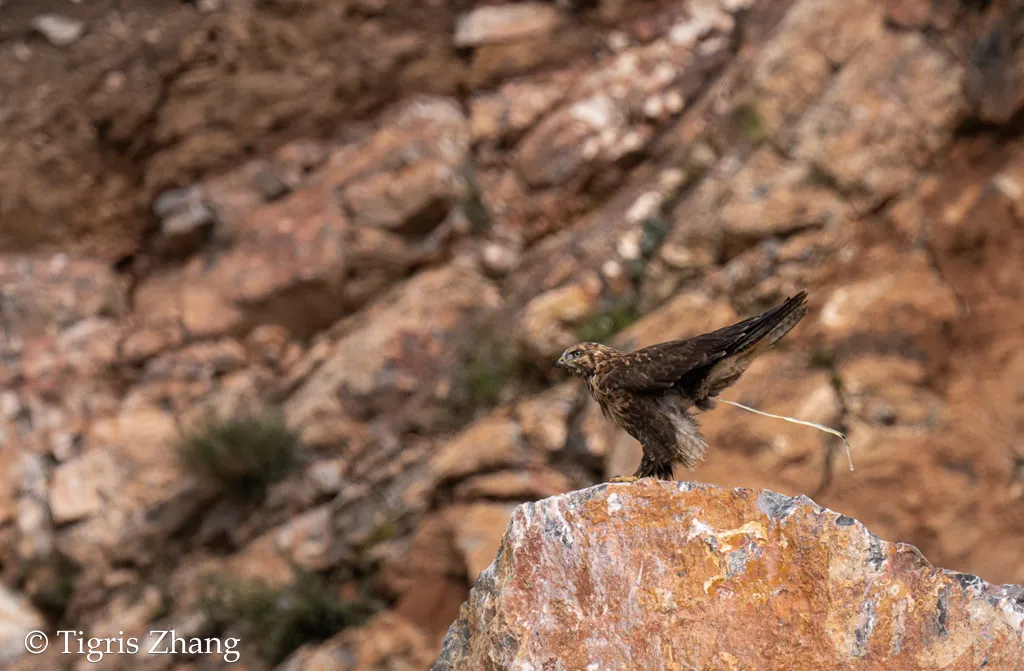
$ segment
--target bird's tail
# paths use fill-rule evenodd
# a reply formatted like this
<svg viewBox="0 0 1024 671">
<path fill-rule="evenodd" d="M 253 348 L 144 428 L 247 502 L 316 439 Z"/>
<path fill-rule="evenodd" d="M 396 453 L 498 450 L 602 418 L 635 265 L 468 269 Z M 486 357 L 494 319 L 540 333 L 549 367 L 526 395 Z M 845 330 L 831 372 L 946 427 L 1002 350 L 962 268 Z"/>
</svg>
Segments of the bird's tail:
<svg viewBox="0 0 1024 671">
<path fill-rule="evenodd" d="M 806 291 L 801 292 L 766 312 L 715 332 L 704 337 L 720 339 L 723 343 L 724 356 L 710 366 L 702 385 L 701 391 L 697 396 L 696 405 L 701 410 L 711 410 L 715 404 L 714 398 L 724 389 L 735 382 L 753 360 L 784 337 L 808 313 L 805 303 Z"/>
<path fill-rule="evenodd" d="M 777 306 L 759 315 L 738 323 L 723 330 L 734 332 L 735 336 L 728 345 L 728 356 L 744 353 L 751 355 L 750 358 L 774 345 L 791 330 L 807 314 L 806 299 L 806 291 L 802 291 Z M 723 336 L 729 335 L 723 332 Z"/>
</svg>

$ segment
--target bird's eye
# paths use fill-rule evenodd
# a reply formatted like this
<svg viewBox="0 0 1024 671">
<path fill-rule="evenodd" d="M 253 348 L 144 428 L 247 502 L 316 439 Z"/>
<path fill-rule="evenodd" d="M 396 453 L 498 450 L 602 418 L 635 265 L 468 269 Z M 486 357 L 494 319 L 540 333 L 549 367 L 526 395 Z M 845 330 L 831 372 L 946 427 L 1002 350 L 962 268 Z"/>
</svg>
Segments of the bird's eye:
<svg viewBox="0 0 1024 671">
<path fill-rule="evenodd" d="M 575 359 L 579 358 L 579 357 L 582 353 L 581 351 L 577 350 L 570 353 L 570 358 Z"/>
</svg>

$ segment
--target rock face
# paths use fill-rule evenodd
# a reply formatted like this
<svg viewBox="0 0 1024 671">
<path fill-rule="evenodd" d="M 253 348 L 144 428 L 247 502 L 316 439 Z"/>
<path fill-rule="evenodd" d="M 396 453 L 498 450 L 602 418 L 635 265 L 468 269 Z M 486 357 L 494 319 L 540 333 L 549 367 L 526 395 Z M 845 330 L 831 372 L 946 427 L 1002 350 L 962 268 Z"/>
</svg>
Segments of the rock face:
<svg viewBox="0 0 1024 671">
<path fill-rule="evenodd" d="M 844 430 L 858 469 L 849 474 L 835 437 L 724 406 L 702 417 L 709 458 L 687 479 L 806 495 L 867 524 L 880 537 L 912 543 L 934 562 L 1002 583 L 1024 583 L 1024 386 L 1024 22 L 1024 3 L 941 0 L 257 0 L 0 2 L 0 586 L 11 596 L 0 654 L 14 671 L 86 668 L 67 654 L 28 655 L 21 638 L 36 617 L 98 636 L 173 627 L 206 632 L 209 616 L 198 594 L 201 579 L 234 576 L 288 589 L 301 567 L 346 595 L 366 593 L 389 610 L 357 630 L 245 637 L 244 666 L 262 670 L 290 651 L 284 669 L 423 670 L 436 660 L 448 626 L 495 554 L 518 504 L 585 488 L 636 468 L 639 444 L 604 418 L 583 387 L 550 366 L 569 344 L 590 338 L 628 349 L 714 330 L 807 288 L 810 314 L 778 348 L 755 362 L 725 398 Z M 210 412 L 222 417 L 274 410 L 301 435 L 296 466 L 250 503 L 207 487 L 173 450 L 179 431 Z M 152 671 L 220 668 L 215 659 L 108 658 L 109 664 Z M 861 666 L 873 666 L 888 612 L 879 599 Z M 710 668 L 746 668 L 738 648 L 708 662 Z M 254 645 L 263 637 L 289 641 L 269 658 Z M 904 630 L 931 617 L 919 609 L 902 614 Z M 722 581 L 696 594 L 721 599 Z M 930 652 L 957 645 L 926 637 Z M 833 602 L 866 604 L 864 594 Z"/>
<path fill-rule="evenodd" d="M 519 506 L 513 514 L 496 559 L 482 575 L 448 634 L 435 671 L 518 669 L 570 670 L 641 669 L 1024 669 L 1024 585 L 992 586 L 979 578 L 932 567 L 913 545 L 880 541 L 858 521 L 819 506 L 805 496 L 790 498 L 767 490 L 727 489 L 694 483 L 642 481 L 632 485 L 603 485 Z"/>
</svg>

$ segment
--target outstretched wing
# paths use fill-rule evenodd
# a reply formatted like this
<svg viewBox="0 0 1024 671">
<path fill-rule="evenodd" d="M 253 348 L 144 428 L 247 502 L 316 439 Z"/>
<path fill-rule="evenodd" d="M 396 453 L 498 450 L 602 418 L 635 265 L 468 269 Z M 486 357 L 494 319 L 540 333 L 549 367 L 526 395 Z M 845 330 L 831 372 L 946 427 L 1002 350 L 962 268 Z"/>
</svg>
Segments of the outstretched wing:
<svg viewBox="0 0 1024 671">
<path fill-rule="evenodd" d="M 784 336 L 806 313 L 806 292 L 802 292 L 762 314 L 710 333 L 685 340 L 672 341 L 650 346 L 618 357 L 613 368 L 601 374 L 599 385 L 607 389 L 618 389 L 636 392 L 652 392 L 663 391 L 674 387 L 685 393 L 699 392 L 698 396 L 713 395 L 736 379 L 752 358 Z M 717 368 L 722 368 L 721 375 L 715 375 Z M 748 354 L 737 361 L 739 354 Z"/>
</svg>

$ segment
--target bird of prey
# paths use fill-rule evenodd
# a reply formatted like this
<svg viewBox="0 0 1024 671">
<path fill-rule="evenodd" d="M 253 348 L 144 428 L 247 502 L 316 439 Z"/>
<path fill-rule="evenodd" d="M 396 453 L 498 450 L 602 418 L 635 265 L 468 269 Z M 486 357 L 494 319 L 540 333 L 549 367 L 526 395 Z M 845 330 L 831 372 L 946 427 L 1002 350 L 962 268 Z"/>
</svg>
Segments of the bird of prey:
<svg viewBox="0 0 1024 671">
<path fill-rule="evenodd" d="M 587 342 L 567 348 L 555 365 L 584 380 L 606 418 L 611 419 L 642 445 L 643 455 L 635 475 L 615 477 L 611 482 L 629 482 L 646 477 L 673 480 L 673 466 L 678 463 L 690 469 L 701 460 L 707 446 L 693 417 L 693 413 L 712 409 L 715 405 L 714 397 L 737 380 L 754 359 L 775 344 L 807 314 L 804 290 L 768 311 L 735 324 L 694 338 L 665 342 L 627 353 L 597 343 Z"/>
</svg>

